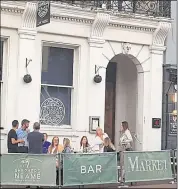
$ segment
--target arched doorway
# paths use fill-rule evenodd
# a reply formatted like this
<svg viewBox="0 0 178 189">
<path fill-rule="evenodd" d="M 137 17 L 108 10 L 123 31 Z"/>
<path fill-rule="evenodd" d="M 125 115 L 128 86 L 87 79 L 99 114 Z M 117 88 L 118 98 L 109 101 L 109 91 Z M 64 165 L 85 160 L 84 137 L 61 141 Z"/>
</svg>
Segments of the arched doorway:
<svg viewBox="0 0 178 189">
<path fill-rule="evenodd" d="M 108 64 L 106 71 L 106 75 L 105 98 L 105 124 L 104 129 L 106 133 L 108 133 L 109 137 L 111 138 L 113 143 L 118 147 L 119 142 L 120 130 L 120 126 L 122 121 L 128 121 L 130 130 L 132 134 L 133 138 L 137 132 L 138 127 L 136 127 L 138 120 L 138 81 L 138 65 L 141 66 L 137 59 L 131 55 L 120 54 L 113 57 Z M 133 148 L 137 149 L 135 144 L 136 140 L 134 140 Z"/>
</svg>

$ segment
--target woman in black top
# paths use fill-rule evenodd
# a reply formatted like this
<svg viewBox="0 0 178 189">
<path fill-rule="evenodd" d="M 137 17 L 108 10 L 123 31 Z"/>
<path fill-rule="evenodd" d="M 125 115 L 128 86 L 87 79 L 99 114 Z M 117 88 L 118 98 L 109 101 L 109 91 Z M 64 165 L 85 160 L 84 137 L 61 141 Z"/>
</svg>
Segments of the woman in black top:
<svg viewBox="0 0 178 189">
<path fill-rule="evenodd" d="M 8 153 L 18 153 L 18 143 L 22 143 L 25 141 L 21 140 L 17 140 L 17 136 L 16 131 L 18 128 L 19 123 L 17 122 L 19 121 L 15 120 L 12 122 L 12 129 L 9 131 L 7 141 L 8 149 Z"/>
<path fill-rule="evenodd" d="M 106 137 L 104 140 L 104 147 L 103 151 L 106 152 L 114 152 L 115 150 L 115 148 L 111 141 L 109 137 Z"/>
</svg>

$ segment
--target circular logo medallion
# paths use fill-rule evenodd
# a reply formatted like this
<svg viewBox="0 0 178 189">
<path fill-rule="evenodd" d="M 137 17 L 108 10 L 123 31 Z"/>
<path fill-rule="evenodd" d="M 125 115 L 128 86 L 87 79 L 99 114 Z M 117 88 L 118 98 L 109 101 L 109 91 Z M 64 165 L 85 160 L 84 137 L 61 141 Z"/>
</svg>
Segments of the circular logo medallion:
<svg viewBox="0 0 178 189">
<path fill-rule="evenodd" d="M 65 107 L 61 100 L 60 100 L 56 98 L 49 98 L 45 100 L 41 105 L 40 119 L 42 124 L 48 125 L 59 126 L 63 120 L 65 116 Z"/>
</svg>

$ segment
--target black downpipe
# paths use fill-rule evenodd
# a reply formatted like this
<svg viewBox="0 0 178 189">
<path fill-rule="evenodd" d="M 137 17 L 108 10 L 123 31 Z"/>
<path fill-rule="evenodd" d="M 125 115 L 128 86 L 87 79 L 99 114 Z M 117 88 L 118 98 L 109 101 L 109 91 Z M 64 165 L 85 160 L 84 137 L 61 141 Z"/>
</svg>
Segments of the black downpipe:
<svg viewBox="0 0 178 189">
<path fill-rule="evenodd" d="M 169 117 L 168 110 L 168 94 L 166 94 L 166 134 L 165 138 L 166 144 L 165 145 L 165 149 L 167 149 L 168 143 L 167 139 L 168 141 L 168 134 L 169 130 L 168 123 L 168 115 Z"/>
<path fill-rule="evenodd" d="M 167 92 L 166 95 L 166 134 L 165 141 L 166 139 L 165 149 L 167 149 L 168 145 L 168 137 L 169 129 L 168 122 L 169 116 L 168 107 L 169 103 L 168 99 L 169 95 L 168 97 L 169 93 L 169 91 L 173 82 L 171 81 Z"/>
</svg>

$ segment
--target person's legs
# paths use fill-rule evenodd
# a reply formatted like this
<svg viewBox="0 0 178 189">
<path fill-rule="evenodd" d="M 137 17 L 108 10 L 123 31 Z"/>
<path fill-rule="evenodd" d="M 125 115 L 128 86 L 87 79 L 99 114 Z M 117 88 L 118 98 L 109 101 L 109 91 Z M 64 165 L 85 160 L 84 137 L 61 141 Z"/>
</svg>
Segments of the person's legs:
<svg viewBox="0 0 178 189">
<path fill-rule="evenodd" d="M 59 169 L 56 169 L 56 185 L 59 186 Z"/>
<path fill-rule="evenodd" d="M 63 184 L 63 169 L 59 170 L 61 171 L 61 178 L 60 176 L 61 180 L 61 187 Z"/>
</svg>

